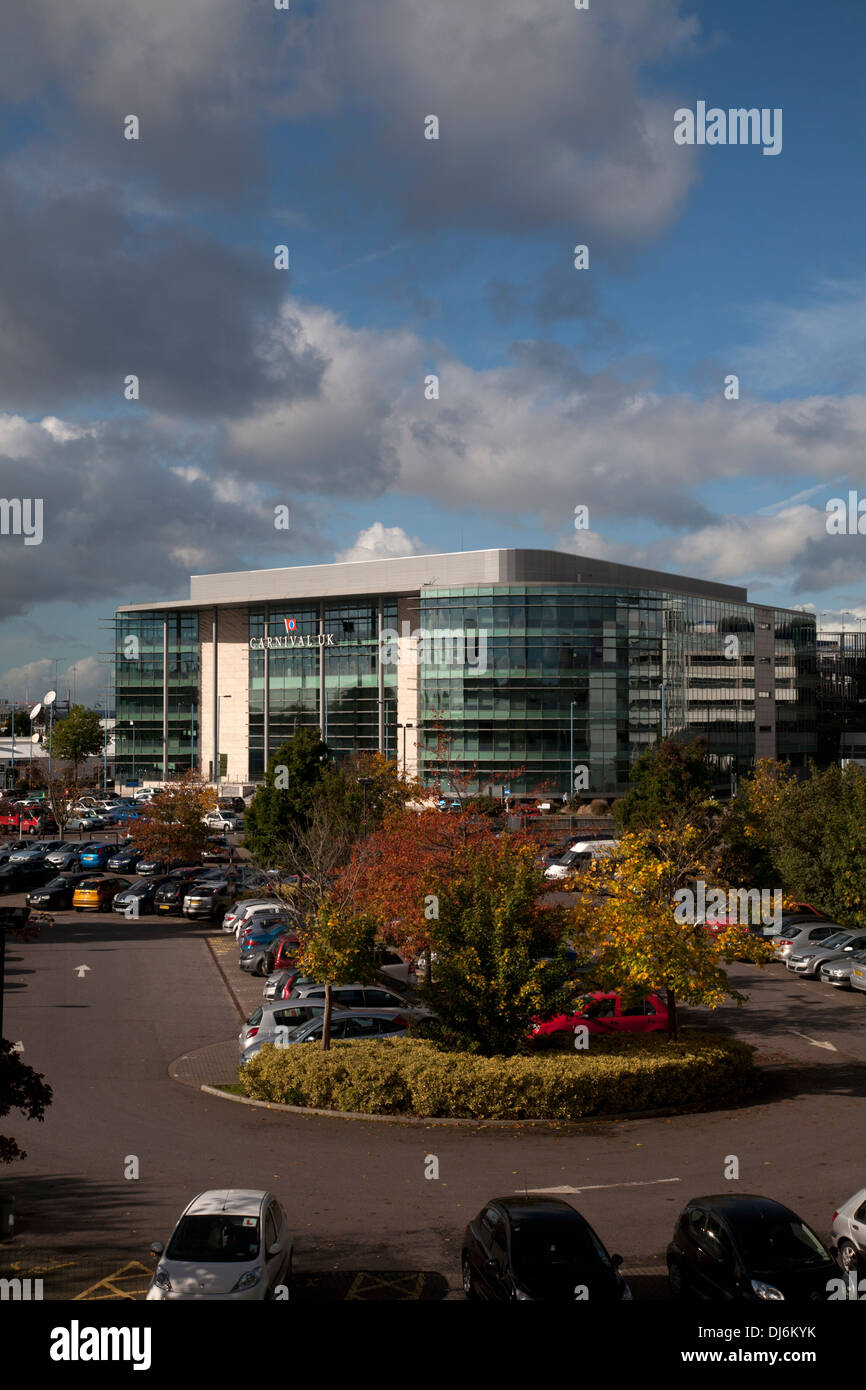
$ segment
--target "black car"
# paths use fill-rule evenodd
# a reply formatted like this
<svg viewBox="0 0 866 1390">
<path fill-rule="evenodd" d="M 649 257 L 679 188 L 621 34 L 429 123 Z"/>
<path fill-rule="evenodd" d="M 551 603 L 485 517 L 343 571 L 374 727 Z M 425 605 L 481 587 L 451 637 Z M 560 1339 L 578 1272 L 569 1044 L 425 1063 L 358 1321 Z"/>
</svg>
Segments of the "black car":
<svg viewBox="0 0 866 1390">
<path fill-rule="evenodd" d="M 141 860 L 141 850 L 133 845 L 119 847 L 117 853 L 108 860 L 106 868 L 113 872 L 119 871 L 128 872 L 134 869 Z"/>
<path fill-rule="evenodd" d="M 462 1282 L 466 1297 L 493 1300 L 618 1302 L 632 1297 L 628 1286 L 619 1271 L 623 1257 L 609 1254 L 588 1222 L 569 1204 L 558 1198 L 519 1196 L 496 1199 L 486 1204 L 464 1233 L 462 1255 Z"/>
<path fill-rule="evenodd" d="M 669 1280 L 675 1293 L 711 1301 L 823 1301 L 828 1299 L 828 1280 L 839 1277 L 840 1269 L 820 1239 L 792 1210 L 772 1199 L 753 1195 L 730 1196 L 724 1195 L 691 1200 L 679 1217 L 667 1253 Z"/>
<path fill-rule="evenodd" d="M 42 886 L 33 888 L 27 895 L 26 900 L 28 906 L 45 910 L 71 909 L 74 892 L 79 883 L 86 879 L 93 879 L 93 871 L 87 872 L 66 872 L 52 878 Z"/>
<path fill-rule="evenodd" d="M 197 866 L 177 869 L 161 880 L 154 894 L 154 907 L 157 913 L 163 915 L 181 915 L 183 899 L 191 883 L 207 880 L 214 872 Z"/>
<path fill-rule="evenodd" d="M 173 881 L 166 876 L 152 876 L 137 880 L 116 894 L 112 903 L 113 911 L 126 914 L 132 903 L 136 902 L 136 909 L 130 915 L 138 916 L 155 911 L 155 896 L 160 887 Z"/>
<path fill-rule="evenodd" d="M 28 861 L 17 864 L 8 863 L 0 867 L 0 894 L 22 892 L 45 883 L 56 875 L 55 867 L 47 864 L 43 858 L 33 861 Z"/>
</svg>

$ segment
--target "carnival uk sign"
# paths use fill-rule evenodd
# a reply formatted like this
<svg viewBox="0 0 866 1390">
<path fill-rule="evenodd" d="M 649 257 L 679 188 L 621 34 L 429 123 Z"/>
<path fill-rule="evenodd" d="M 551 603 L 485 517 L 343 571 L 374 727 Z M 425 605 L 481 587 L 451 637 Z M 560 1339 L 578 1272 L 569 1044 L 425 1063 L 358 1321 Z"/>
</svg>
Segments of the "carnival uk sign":
<svg viewBox="0 0 866 1390">
<path fill-rule="evenodd" d="M 334 645 L 334 633 L 321 633 L 307 636 L 288 634 L 284 636 L 268 637 L 256 637 L 249 639 L 249 648 L 255 650 L 270 649 L 290 649 L 294 648 L 315 649 Z"/>
<path fill-rule="evenodd" d="M 334 645 L 334 633 L 323 633 L 304 636 L 296 634 L 297 621 L 293 618 L 283 618 L 287 636 L 253 638 L 249 639 L 250 650 L 298 648 L 313 649 Z"/>
</svg>

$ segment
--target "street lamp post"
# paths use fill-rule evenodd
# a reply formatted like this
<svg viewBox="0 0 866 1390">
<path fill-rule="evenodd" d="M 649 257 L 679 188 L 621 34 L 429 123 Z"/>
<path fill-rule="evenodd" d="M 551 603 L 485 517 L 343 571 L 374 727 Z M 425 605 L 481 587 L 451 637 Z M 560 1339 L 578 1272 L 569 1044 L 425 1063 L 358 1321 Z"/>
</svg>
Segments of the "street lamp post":
<svg viewBox="0 0 866 1390">
<path fill-rule="evenodd" d="M 194 771 L 195 767 L 195 707 L 193 703 L 190 708 L 191 714 L 191 728 L 190 732 L 191 736 L 191 771 Z"/>
</svg>

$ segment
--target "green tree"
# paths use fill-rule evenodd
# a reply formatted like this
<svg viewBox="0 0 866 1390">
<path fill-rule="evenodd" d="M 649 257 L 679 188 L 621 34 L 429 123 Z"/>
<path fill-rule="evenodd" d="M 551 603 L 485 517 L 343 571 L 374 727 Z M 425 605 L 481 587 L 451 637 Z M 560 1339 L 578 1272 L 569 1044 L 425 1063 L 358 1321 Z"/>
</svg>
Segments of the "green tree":
<svg viewBox="0 0 866 1390">
<path fill-rule="evenodd" d="M 354 827 L 356 839 L 377 831 L 389 815 L 403 810 L 408 800 L 424 795 L 419 783 L 401 773 L 396 763 L 377 752 L 362 754 L 325 769 L 317 794 L 317 801 L 324 800 L 337 819 Z"/>
<path fill-rule="evenodd" d="M 375 953 L 376 926 L 373 920 L 326 901 L 321 907 L 316 919 L 304 941 L 299 958 L 304 973 L 325 984 L 322 1047 L 324 1051 L 330 1049 L 330 1029 L 332 1009 L 332 993 L 334 984 L 376 981 L 378 974 Z"/>
<path fill-rule="evenodd" d="M 718 809 L 712 799 L 714 772 L 707 762 L 705 744 L 701 741 L 686 745 L 667 739 L 644 751 L 631 768 L 629 791 L 613 806 L 617 826 L 621 831 L 652 827 L 664 819 L 669 823 L 702 818 Z"/>
<path fill-rule="evenodd" d="M 75 703 L 66 717 L 54 724 L 51 742 L 53 756 L 71 763 L 74 783 L 78 782 L 78 766 L 89 757 L 102 752 L 105 738 L 98 713 Z"/>
<path fill-rule="evenodd" d="M 742 837 L 753 856 L 769 858 L 789 898 L 810 903 L 845 926 L 866 927 L 866 771 L 853 763 L 844 769 L 835 764 L 821 771 L 811 763 L 808 777 L 799 781 L 785 765 L 761 763 L 742 788 Z"/>
<path fill-rule="evenodd" d="M 14 726 L 16 738 L 23 735 L 28 736 L 31 731 L 31 724 L 27 710 L 17 710 L 14 715 Z M 11 710 L 5 717 L 0 725 L 0 732 L 6 736 L 10 736 L 12 731 L 13 716 Z"/>
<path fill-rule="evenodd" d="M 268 763 L 264 785 L 257 791 L 245 816 L 244 844 L 256 862 L 265 867 L 279 866 L 285 853 L 285 843 L 293 840 L 299 828 L 309 823 L 314 803 L 328 765 L 329 750 L 316 729 L 299 729 L 292 737 L 279 747 Z"/>
<path fill-rule="evenodd" d="M 420 1030 L 444 1047 L 489 1055 L 514 1053 L 522 1048 L 535 1016 L 548 1017 L 563 1009 L 577 986 L 562 941 L 563 910 L 540 905 L 546 888 L 535 848 L 506 836 L 456 848 L 444 872 L 442 862 L 424 884 L 432 911 L 429 927 L 429 941 L 435 956 L 435 980 L 424 987 L 424 996 L 436 1016 Z"/>
</svg>

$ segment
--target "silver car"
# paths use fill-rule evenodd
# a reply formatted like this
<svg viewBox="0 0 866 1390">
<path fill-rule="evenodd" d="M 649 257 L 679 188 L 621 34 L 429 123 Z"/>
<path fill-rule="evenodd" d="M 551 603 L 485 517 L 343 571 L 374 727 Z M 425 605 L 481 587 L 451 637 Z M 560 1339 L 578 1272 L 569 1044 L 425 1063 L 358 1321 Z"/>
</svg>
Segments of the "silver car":
<svg viewBox="0 0 866 1390">
<path fill-rule="evenodd" d="M 832 1246 L 839 1262 L 845 1270 L 857 1270 L 861 1261 L 866 1254 L 866 1188 L 860 1190 L 840 1206 L 834 1216 L 832 1226 Z"/>
<path fill-rule="evenodd" d="M 157 1241 L 151 1247 L 151 1254 L 160 1259 L 145 1298 L 151 1301 L 220 1299 L 225 1300 L 262 1301 L 273 1298 L 279 1285 L 285 1286 L 292 1273 L 293 1242 L 285 1212 L 276 1197 L 269 1192 L 225 1189 L 200 1193 L 185 1209 L 165 1248 Z"/>
<path fill-rule="evenodd" d="M 332 1013 L 331 1024 L 331 1037 L 335 1040 L 365 1040 L 401 1036 L 406 1033 L 408 1021 L 405 1010 L 383 1011 L 341 1010 Z M 280 1047 L 309 1042 L 321 1043 L 324 1019 L 318 1015 L 309 1021 L 287 1030 L 275 1038 L 261 1038 L 255 1035 L 242 1050 L 239 1059 L 239 1067 L 245 1066 L 248 1060 L 269 1042 Z"/>
<path fill-rule="evenodd" d="M 256 1039 L 261 1046 L 265 1043 L 276 1043 L 285 1036 L 287 1032 L 322 1016 L 324 1008 L 323 1002 L 317 1000 L 311 1003 L 294 1000 L 276 1000 L 256 1008 L 243 1025 L 238 1035 L 238 1044 L 240 1054 Z M 336 1011 L 342 1012 L 338 1005 Z"/>
<path fill-rule="evenodd" d="M 828 937 L 818 945 L 812 944 L 800 947 L 795 944 L 786 959 L 786 966 L 789 971 L 808 978 L 816 978 L 821 965 L 836 958 L 866 947 L 866 933 L 851 931 L 840 931 Z"/>
<path fill-rule="evenodd" d="M 368 1011 L 397 1010 L 409 1018 L 429 1017 L 431 1011 L 422 1005 L 409 1003 L 398 994 L 382 986 L 371 984 L 355 984 L 332 986 L 333 1003 L 347 1009 Z M 296 984 L 289 997 L 290 1001 L 300 1001 L 307 1002 L 315 999 L 324 1002 L 325 986 L 320 983 Z"/>
<path fill-rule="evenodd" d="M 861 966 L 866 963 L 866 950 L 852 951 L 848 956 L 835 958 L 824 963 L 819 967 L 818 976 L 820 981 L 838 988 L 851 989 L 851 978 L 852 970 L 855 964 Z"/>
<path fill-rule="evenodd" d="M 793 950 L 801 951 L 811 946 L 817 947 L 834 934 L 842 932 L 846 929 L 837 923 L 819 921 L 813 925 L 809 922 L 805 922 L 789 925 L 779 937 L 773 941 L 774 957 L 780 961 L 785 961 Z"/>
</svg>

